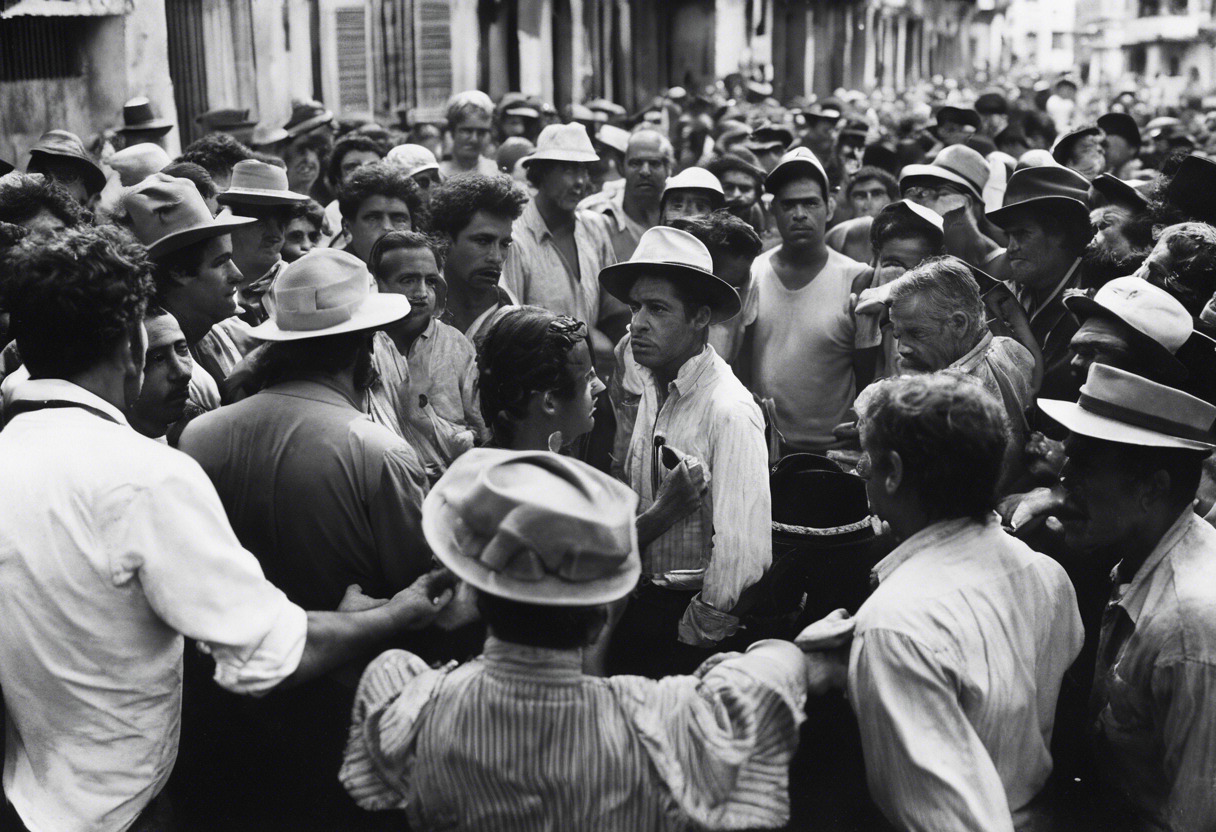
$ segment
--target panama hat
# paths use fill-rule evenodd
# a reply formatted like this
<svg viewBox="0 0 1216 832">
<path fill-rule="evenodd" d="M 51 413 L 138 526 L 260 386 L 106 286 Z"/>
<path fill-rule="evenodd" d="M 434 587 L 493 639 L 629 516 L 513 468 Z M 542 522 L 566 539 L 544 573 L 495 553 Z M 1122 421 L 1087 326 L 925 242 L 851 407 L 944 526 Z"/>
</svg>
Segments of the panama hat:
<svg viewBox="0 0 1216 832">
<path fill-rule="evenodd" d="M 229 188 L 217 195 L 217 201 L 222 204 L 281 205 L 293 205 L 308 201 L 309 196 L 290 192 L 286 171 L 278 166 L 254 159 L 249 159 L 238 162 L 233 166 Z"/>
<path fill-rule="evenodd" d="M 1094 191 L 1102 195 L 1109 203 L 1126 207 L 1134 211 L 1141 211 L 1150 205 L 1148 198 L 1132 184 L 1107 173 L 1097 175 L 1091 184 Z"/>
<path fill-rule="evenodd" d="M 964 187 L 969 195 L 982 202 L 983 198 L 982 194 L 992 171 L 984 157 L 978 151 L 964 145 L 952 145 L 941 150 L 930 164 L 914 164 L 905 166 L 901 172 L 899 183 L 900 191 L 926 179 L 943 181 Z"/>
<path fill-rule="evenodd" d="M 1021 210 L 1053 207 L 1075 212 L 1088 217 L 1089 209 L 1088 200 L 1089 182 L 1076 171 L 1053 163 L 1018 170 L 1008 179 L 1002 208 L 987 212 L 987 217 L 995 224 L 999 226 Z"/>
<path fill-rule="evenodd" d="M 148 250 L 149 256 L 156 259 L 193 243 L 230 233 L 234 228 L 255 223 L 257 219 L 234 216 L 225 212 L 214 218 L 193 181 L 155 172 L 128 190 L 122 198 L 122 205 L 129 217 L 136 237 Z"/>
<path fill-rule="evenodd" d="M 403 295 L 372 292 L 373 279 L 362 260 L 347 252 L 330 248 L 315 249 L 282 269 L 262 300 L 270 319 L 250 330 L 250 335 L 261 340 L 274 341 L 293 341 L 365 330 L 377 329 L 408 316 L 410 309 L 409 301 Z"/>
<path fill-rule="evenodd" d="M 764 186 L 766 191 L 773 194 L 788 181 L 800 174 L 810 176 L 821 184 L 825 199 L 831 192 L 831 186 L 823 165 L 808 147 L 796 147 L 786 152 L 765 179 Z"/>
<path fill-rule="evenodd" d="M 173 124 L 171 120 L 156 118 L 151 103 L 147 97 L 141 96 L 130 100 L 123 106 L 123 125 L 117 132 L 122 133 L 145 132 L 163 135 L 173 128 Z"/>
<path fill-rule="evenodd" d="M 630 260 L 606 267 L 600 271 L 599 280 L 602 287 L 614 297 L 626 304 L 630 303 L 629 294 L 634 282 L 641 277 L 659 277 L 681 281 L 704 293 L 711 310 L 710 323 L 718 323 L 731 319 L 740 312 L 741 304 L 738 293 L 730 284 L 713 274 L 713 258 L 703 243 L 688 232 L 665 226 L 655 226 L 643 233 Z"/>
<path fill-rule="evenodd" d="M 430 170 L 439 171 L 439 164 L 431 150 L 421 145 L 413 144 L 403 144 L 392 148 L 384 159 L 405 169 L 406 173 L 410 176 Z"/>
<path fill-rule="evenodd" d="M 641 572 L 635 514 L 639 497 L 628 486 L 578 460 L 543 451 L 514 451 L 484 448 L 469 450 L 456 459 L 422 503 L 422 531 L 435 556 L 463 581 L 484 592 L 513 601 L 541 605 L 594 606 L 618 600 L 633 591 Z"/>
<path fill-rule="evenodd" d="M 42 163 L 51 159 L 70 162 L 78 168 L 86 186 L 91 193 L 97 193 L 105 186 L 107 179 L 104 173 L 86 152 L 82 142 L 78 136 L 66 130 L 51 130 L 44 133 L 30 151 L 30 158 L 26 169 L 27 173 L 43 173 Z"/>
<path fill-rule="evenodd" d="M 141 143 L 127 147 L 112 154 L 106 163 L 118 174 L 122 186 L 129 187 L 139 183 L 148 176 L 158 172 L 171 163 L 171 159 L 166 151 L 159 145 L 152 143 Z"/>
<path fill-rule="evenodd" d="M 721 207 L 725 200 L 725 193 L 719 179 L 712 173 L 704 168 L 694 166 L 687 168 L 676 175 L 667 179 L 661 198 L 666 198 L 669 193 L 679 190 L 696 190 L 703 191 L 709 194 L 714 203 L 714 208 Z"/>
<path fill-rule="evenodd" d="M 288 121 L 283 127 L 289 137 L 295 137 L 306 133 L 316 128 L 333 121 L 334 117 L 333 112 L 328 110 L 318 101 L 294 101 L 292 108 L 292 112 Z"/>
<path fill-rule="evenodd" d="M 1133 147 L 1138 148 L 1142 145 L 1142 137 L 1138 126 L 1133 117 L 1126 113 L 1116 112 L 1111 112 L 1103 115 L 1097 119 L 1097 126 L 1107 134 L 1121 137 Z"/>
<path fill-rule="evenodd" d="M 1176 389 L 1107 365 L 1095 363 L 1091 365 L 1086 383 L 1081 388 L 1079 401 L 1075 403 L 1060 400 L 1038 399 L 1038 405 L 1043 412 L 1073 433 L 1101 440 L 1129 445 L 1209 451 L 1215 448 L 1210 432 L 1216 417 L 1216 406 Z"/>
<path fill-rule="evenodd" d="M 557 161 L 583 163 L 592 163 L 600 160 L 589 137 L 585 125 L 578 123 L 550 124 L 541 131 L 536 144 L 536 151 L 522 162 L 526 166 L 536 161 Z"/>
</svg>

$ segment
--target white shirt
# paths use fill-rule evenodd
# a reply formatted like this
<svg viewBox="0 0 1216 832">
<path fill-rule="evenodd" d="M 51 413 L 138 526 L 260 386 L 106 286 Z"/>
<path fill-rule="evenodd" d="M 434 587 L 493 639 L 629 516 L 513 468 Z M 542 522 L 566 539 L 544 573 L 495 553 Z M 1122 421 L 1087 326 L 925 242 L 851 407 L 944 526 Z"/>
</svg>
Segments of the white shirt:
<svg viewBox="0 0 1216 832">
<path fill-rule="evenodd" d="M 216 681 L 230 691 L 264 693 L 295 670 L 304 649 L 307 615 L 265 579 L 256 559 L 240 546 L 210 480 L 191 458 L 132 431 L 119 410 L 79 386 L 63 380 L 29 380 L 13 390 L 13 400 L 64 400 L 86 404 L 111 418 L 73 407 L 17 414 L 0 434 L 0 622 L 0 680 L 7 714 L 3 792 L 31 832 L 94 832 L 126 829 L 164 785 L 176 759 L 180 717 L 183 635 L 208 644 L 217 663 Z"/>
</svg>

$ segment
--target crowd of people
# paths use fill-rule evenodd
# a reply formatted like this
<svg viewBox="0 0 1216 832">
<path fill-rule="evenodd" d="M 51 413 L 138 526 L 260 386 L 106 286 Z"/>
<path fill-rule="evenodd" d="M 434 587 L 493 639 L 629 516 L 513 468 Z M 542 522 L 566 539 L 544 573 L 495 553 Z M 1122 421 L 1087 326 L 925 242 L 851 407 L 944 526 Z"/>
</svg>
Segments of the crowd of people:
<svg viewBox="0 0 1216 832">
<path fill-rule="evenodd" d="M 1195 102 L 1150 107 L 1133 90 L 1107 96 L 1066 76 L 1028 84 L 955 84 L 777 102 L 769 84 L 734 76 L 703 90 L 672 89 L 635 113 L 602 98 L 559 111 L 532 95 L 454 94 L 442 122 L 346 123 L 316 102 L 296 102 L 288 123 L 268 130 L 235 108 L 200 115 L 201 137 L 172 159 L 164 146 L 172 126 L 139 97 L 124 107 L 122 127 L 85 138 L 49 124 L 20 172 L 0 161 L 0 691 L 4 704 L 3 829 L 49 832 L 198 830 L 587 829 L 1216 830 L 1216 160 L 1216 125 Z"/>
</svg>

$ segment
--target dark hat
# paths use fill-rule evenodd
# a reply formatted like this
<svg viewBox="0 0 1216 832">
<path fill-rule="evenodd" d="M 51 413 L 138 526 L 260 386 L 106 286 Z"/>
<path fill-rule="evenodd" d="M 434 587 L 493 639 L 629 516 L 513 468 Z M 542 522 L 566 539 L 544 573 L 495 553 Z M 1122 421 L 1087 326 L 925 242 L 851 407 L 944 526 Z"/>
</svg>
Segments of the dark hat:
<svg viewBox="0 0 1216 832">
<path fill-rule="evenodd" d="M 257 124 L 256 120 L 250 118 L 250 108 L 236 108 L 222 107 L 212 109 L 196 117 L 196 124 L 209 131 L 221 131 L 252 130 Z"/>
<path fill-rule="evenodd" d="M 750 138 L 746 142 L 749 146 L 765 148 L 778 144 L 783 151 L 793 143 L 794 135 L 788 128 L 770 123 L 766 123 L 752 131 Z"/>
<path fill-rule="evenodd" d="M 1180 210 L 1190 218 L 1206 222 L 1216 221 L 1216 204 L 1211 197 L 1216 191 L 1216 162 L 1197 155 L 1190 155 L 1182 160 L 1175 174 L 1166 187 L 1163 195 L 1164 201 Z"/>
<path fill-rule="evenodd" d="M 845 473 L 830 459 L 810 453 L 788 454 L 774 467 L 770 477 L 770 488 L 772 496 L 772 528 L 775 542 L 799 544 L 811 541 L 829 545 L 858 542 L 875 536 L 863 479 Z"/>
<path fill-rule="evenodd" d="M 511 116 L 540 119 L 540 111 L 530 97 L 521 92 L 507 92 L 499 102 L 498 109 L 500 116 Z"/>
<path fill-rule="evenodd" d="M 980 134 L 976 134 L 969 137 L 964 143 L 964 145 L 975 150 L 986 157 L 991 153 L 997 150 L 996 146 L 992 139 L 985 135 Z"/>
<path fill-rule="evenodd" d="M 294 101 L 291 116 L 283 128 L 290 137 L 296 137 L 333 121 L 334 115 L 332 111 L 326 110 L 319 101 Z"/>
<path fill-rule="evenodd" d="M 42 162 L 48 159 L 66 160 L 75 164 L 79 169 L 87 187 L 91 193 L 99 192 L 106 185 L 106 176 L 99 166 L 88 156 L 79 137 L 72 133 L 64 130 L 52 130 L 43 134 L 31 150 L 27 170 L 28 174 L 42 172 Z"/>
<path fill-rule="evenodd" d="M 842 117 L 842 108 L 838 106 L 825 101 L 813 105 L 806 109 L 802 110 L 801 114 L 807 119 L 826 120 L 834 123 L 839 121 Z"/>
<path fill-rule="evenodd" d="M 995 92 L 988 92 L 979 96 L 976 101 L 974 109 L 981 114 L 1007 114 L 1009 107 L 1007 99 L 1001 93 Z"/>
<path fill-rule="evenodd" d="M 894 150 L 881 143 L 872 143 L 867 145 L 863 154 L 862 162 L 863 166 L 873 166 L 885 170 L 893 175 L 897 176 L 901 167 L 898 156 Z"/>
<path fill-rule="evenodd" d="M 1139 128 L 1135 120 L 1129 114 L 1118 112 L 1112 112 L 1105 114 L 1097 119 L 1097 126 L 1108 134 L 1121 137 L 1132 146 L 1137 148 L 1141 146 L 1142 140 Z"/>
<path fill-rule="evenodd" d="M 15 169 L 14 165 L 0 158 L 0 176 L 5 175 Z"/>
<path fill-rule="evenodd" d="M 706 166 L 708 170 L 721 180 L 724 174 L 731 171 L 740 172 L 754 179 L 758 186 L 762 184 L 766 176 L 765 171 L 759 165 L 758 161 L 753 153 L 745 147 L 738 147 L 714 159 Z"/>
<path fill-rule="evenodd" d="M 1018 170 L 1008 179 L 1002 208 L 987 212 L 987 217 L 999 227 L 1021 209 L 1035 210 L 1054 206 L 1088 217 L 1089 208 L 1088 204 L 1089 182 L 1079 174 L 1069 168 L 1053 165 L 1044 165 Z"/>
<path fill-rule="evenodd" d="M 981 127 L 981 121 L 978 113 L 975 109 L 951 106 L 947 105 L 940 108 L 935 115 L 935 120 L 938 125 L 948 122 L 971 127 L 977 130 Z"/>
<path fill-rule="evenodd" d="M 1124 206 L 1136 212 L 1146 209 L 1149 204 L 1149 199 L 1131 184 L 1108 173 L 1101 173 L 1092 182 L 1092 189 L 1102 195 L 1108 203 Z"/>
<path fill-rule="evenodd" d="M 1030 146 L 1024 132 L 1019 126 L 1010 125 L 997 133 L 994 138 L 994 142 L 998 147 L 1002 144 L 1006 143 L 1015 142 Z"/>
<path fill-rule="evenodd" d="M 155 117 L 150 101 L 147 97 L 140 96 L 130 100 L 123 106 L 123 126 L 116 131 L 120 133 L 137 132 L 147 132 L 162 135 L 172 129 L 173 125 L 172 121 Z"/>
<path fill-rule="evenodd" d="M 1070 154 L 1077 143 L 1083 138 L 1089 136 L 1102 136 L 1102 129 L 1095 125 L 1089 125 L 1066 133 L 1057 140 L 1051 150 L 1052 157 L 1062 165 L 1066 164 Z"/>
<path fill-rule="evenodd" d="M 865 122 L 853 119 L 848 119 L 841 130 L 839 140 L 847 138 L 852 139 L 852 144 L 864 144 L 869 134 L 869 127 Z"/>
</svg>

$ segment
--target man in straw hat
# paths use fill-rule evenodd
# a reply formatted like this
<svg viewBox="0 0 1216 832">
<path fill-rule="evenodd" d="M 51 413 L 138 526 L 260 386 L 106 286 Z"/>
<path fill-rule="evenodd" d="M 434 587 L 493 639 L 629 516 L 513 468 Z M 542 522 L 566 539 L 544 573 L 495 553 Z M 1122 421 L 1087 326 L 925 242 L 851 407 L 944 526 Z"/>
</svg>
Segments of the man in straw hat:
<svg viewBox="0 0 1216 832">
<path fill-rule="evenodd" d="M 0 612 L 6 626 L 0 644 L 0 676 L 7 722 L 4 829 L 158 830 L 172 828 L 161 793 L 177 759 L 182 697 L 183 635 L 209 646 L 208 672 L 225 691 L 261 695 L 288 679 L 299 682 L 314 678 L 432 618 L 451 595 L 429 578 L 393 598 L 388 605 L 358 613 L 306 612 L 268 582 L 254 557 L 240 545 L 211 483 L 192 459 L 132 431 L 123 412 L 141 391 L 146 341 L 142 320 L 153 286 L 145 250 L 118 228 L 66 229 L 52 240 L 30 239 L 5 251 L 3 298 L 18 345 L 34 378 L 17 386 L 0 443 L 3 538 L 0 542 Z"/>
<path fill-rule="evenodd" d="M 1057 512 L 1068 547 L 1112 564 L 1110 600 L 1103 615 L 1089 714 L 1093 721 L 1092 758 L 1103 792 L 1093 805 L 1112 811 L 1103 828 L 1200 830 L 1216 827 L 1216 663 L 1216 531 L 1192 509 L 1204 461 L 1213 451 L 1212 429 L 1216 407 L 1175 389 L 1103 364 L 1092 364 L 1078 402 L 1040 399 L 1039 408 L 1070 431 L 1064 445 L 1068 459 L 1061 476 L 1063 501 Z"/>
<path fill-rule="evenodd" d="M 369 809 L 404 809 L 414 829 L 582 829 L 658 830 L 778 827 L 789 819 L 787 768 L 794 750 L 805 694 L 826 689 L 823 660 L 781 640 L 758 641 L 747 653 L 716 657 L 691 676 L 673 676 L 658 682 L 633 676 L 596 678 L 583 673 L 586 648 L 605 637 L 612 605 L 627 596 L 642 573 L 635 522 L 638 498 L 627 486 L 576 460 L 546 452 L 475 449 L 458 458 L 424 502 L 423 528 L 437 557 L 471 587 L 490 634 L 480 661 L 432 671 L 420 658 L 400 650 L 385 652 L 368 667 L 357 693 L 350 736 L 340 778 L 359 805 Z"/>
<path fill-rule="evenodd" d="M 737 290 L 713 273 L 714 263 L 707 247 L 688 232 L 660 226 L 645 233 L 630 261 L 605 268 L 599 275 L 603 288 L 631 308 L 630 348 L 644 387 L 624 467 L 625 476 L 646 507 L 654 501 L 668 478 L 687 478 L 703 483 L 701 506 L 651 542 L 643 554 L 644 579 L 628 609 L 611 650 L 610 662 L 624 671 L 659 676 L 674 669 L 692 670 L 705 655 L 700 648 L 710 647 L 738 630 L 739 621 L 729 614 L 743 590 L 758 580 L 771 564 L 771 510 L 763 420 L 752 396 L 708 343 L 710 324 L 725 322 L 741 311 Z"/>
<path fill-rule="evenodd" d="M 39 173 L 66 190 L 80 205 L 86 205 L 92 197 L 101 191 L 107 180 L 102 170 L 87 153 L 79 137 L 65 130 L 52 130 L 43 134 L 31 150 L 26 170 L 30 174 Z"/>
<path fill-rule="evenodd" d="M 371 597 L 388 599 L 429 570 L 432 559 L 419 526 L 426 477 L 415 451 L 400 436 L 368 419 L 363 410 L 375 331 L 408 315 L 411 305 L 403 295 L 375 293 L 365 264 L 349 253 L 321 248 L 285 267 L 265 298 L 270 318 L 250 333 L 270 345 L 261 362 L 268 386 L 252 396 L 191 421 L 181 436 L 180 449 L 196 459 L 213 482 L 236 533 L 287 596 L 312 609 L 337 609 L 347 585 L 357 584 Z M 223 793 L 262 819 L 302 816 L 304 804 L 328 820 L 347 817 L 348 804 L 327 767 L 341 747 L 350 691 L 328 678 L 262 709 L 245 708 L 252 735 L 238 729 L 239 743 L 259 746 L 259 755 L 232 755 L 228 771 L 212 773 L 216 783 L 249 777 L 251 783 Z M 275 725 L 289 713 L 309 721 L 308 737 L 275 736 Z M 217 713 L 237 727 L 246 724 L 228 703 L 216 703 Z M 232 750 L 217 738 L 219 757 Z"/>
</svg>

